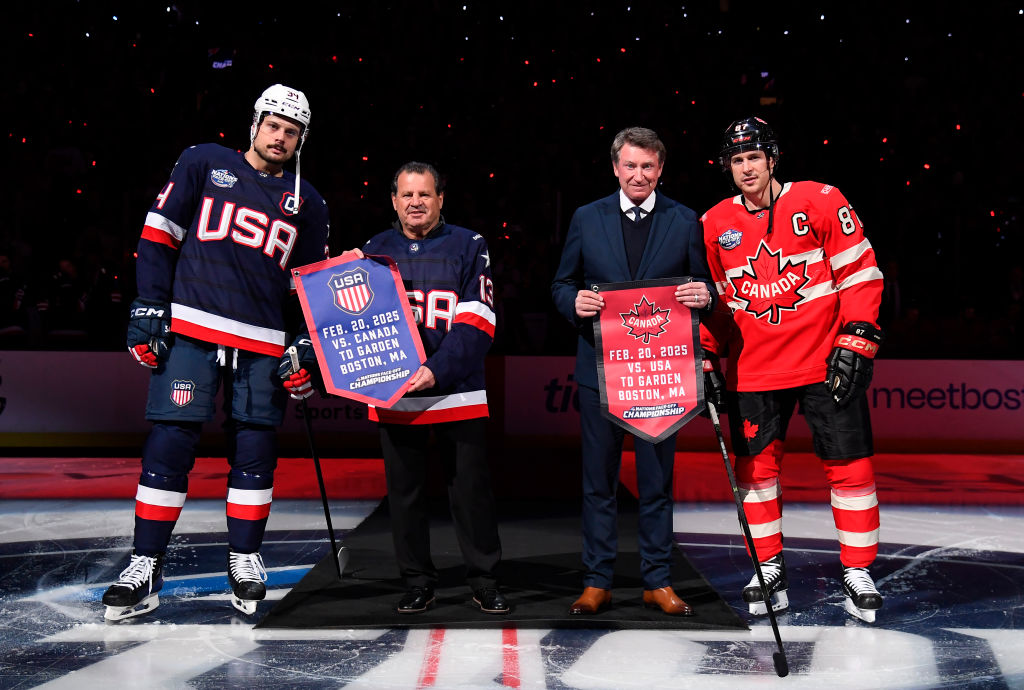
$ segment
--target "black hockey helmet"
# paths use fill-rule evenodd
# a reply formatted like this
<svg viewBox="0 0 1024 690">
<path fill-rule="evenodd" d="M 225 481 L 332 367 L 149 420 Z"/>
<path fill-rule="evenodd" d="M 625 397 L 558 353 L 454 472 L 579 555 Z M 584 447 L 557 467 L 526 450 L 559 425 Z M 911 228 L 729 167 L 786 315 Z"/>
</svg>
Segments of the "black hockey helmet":
<svg viewBox="0 0 1024 690">
<path fill-rule="evenodd" d="M 726 129 L 723 135 L 722 147 L 719 156 L 719 162 L 725 172 L 730 169 L 730 162 L 733 155 L 751 150 L 763 150 L 768 158 L 773 158 L 777 161 L 779 157 L 779 150 L 776 135 L 769 125 L 763 120 L 755 116 L 751 116 L 734 122 Z"/>
</svg>

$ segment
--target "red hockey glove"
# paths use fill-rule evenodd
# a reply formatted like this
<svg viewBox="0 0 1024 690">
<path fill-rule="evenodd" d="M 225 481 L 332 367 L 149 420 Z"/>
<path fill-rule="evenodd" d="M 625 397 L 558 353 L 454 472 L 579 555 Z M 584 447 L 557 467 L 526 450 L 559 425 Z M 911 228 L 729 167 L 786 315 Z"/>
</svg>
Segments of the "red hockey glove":
<svg viewBox="0 0 1024 690">
<path fill-rule="evenodd" d="M 884 340 L 883 333 L 869 322 L 850 322 L 843 327 L 835 339 L 832 351 L 827 361 L 826 384 L 837 406 L 843 407 L 856 398 L 865 393 L 871 381 L 873 370 L 873 359 Z"/>
<path fill-rule="evenodd" d="M 304 368 L 300 368 L 298 371 L 291 374 L 287 378 L 283 380 L 283 386 L 289 393 L 291 397 L 297 400 L 302 400 L 312 395 L 313 391 L 312 381 L 310 373 Z"/>
<path fill-rule="evenodd" d="M 170 336 L 170 307 L 166 303 L 139 298 L 131 304 L 129 321 L 126 333 L 127 348 L 137 362 L 149 368 L 155 368 L 168 355 Z"/>
<path fill-rule="evenodd" d="M 280 362 L 278 373 L 284 387 L 295 400 L 302 400 L 311 396 L 314 392 L 312 372 L 318 372 L 318 367 L 314 350 L 308 334 L 300 334 L 286 351 Z"/>
<path fill-rule="evenodd" d="M 717 411 L 721 413 L 724 407 L 724 393 L 725 389 L 724 380 L 721 370 L 718 356 L 711 352 L 705 350 L 703 362 L 704 384 L 704 397 L 706 401 L 714 405 Z"/>
</svg>

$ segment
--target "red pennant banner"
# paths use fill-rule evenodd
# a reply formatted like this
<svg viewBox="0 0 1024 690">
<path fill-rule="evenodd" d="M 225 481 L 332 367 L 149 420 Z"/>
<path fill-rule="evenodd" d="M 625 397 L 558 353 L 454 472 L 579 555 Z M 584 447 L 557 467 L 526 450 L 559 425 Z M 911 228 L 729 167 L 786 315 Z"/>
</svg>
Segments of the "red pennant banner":
<svg viewBox="0 0 1024 690">
<path fill-rule="evenodd" d="M 702 355 L 699 343 L 699 320 L 696 312 L 677 302 L 674 295 L 677 286 L 690 281 L 687 277 L 600 284 L 593 287 L 605 299 L 605 307 L 594 321 L 595 344 L 602 409 L 605 415 L 637 437 L 656 443 L 668 438 L 703 409 Z"/>
</svg>

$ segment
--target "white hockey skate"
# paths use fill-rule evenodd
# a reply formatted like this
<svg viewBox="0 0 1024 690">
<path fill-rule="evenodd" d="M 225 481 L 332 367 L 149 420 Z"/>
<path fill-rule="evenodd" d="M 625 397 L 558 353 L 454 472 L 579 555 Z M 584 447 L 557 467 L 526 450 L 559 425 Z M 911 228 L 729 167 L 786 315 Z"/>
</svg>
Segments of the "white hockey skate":
<svg viewBox="0 0 1024 690">
<path fill-rule="evenodd" d="M 158 593 L 163 586 L 162 567 L 164 555 L 159 553 L 156 557 L 138 556 L 133 551 L 128 566 L 120 573 L 118 581 L 109 587 L 102 597 L 102 602 L 106 607 L 104 618 L 108 621 L 117 621 L 147 613 L 158 607 L 159 603 Z"/>
<path fill-rule="evenodd" d="M 780 553 L 770 559 L 759 564 L 772 605 L 772 611 L 777 612 L 789 608 L 788 593 L 788 582 L 783 555 Z M 748 603 L 749 614 L 757 616 L 766 616 L 768 612 L 756 571 L 747 586 L 743 590 L 742 594 L 744 601 Z"/>
<path fill-rule="evenodd" d="M 876 611 L 883 607 L 883 598 L 878 592 L 872 579 L 866 568 L 844 567 L 842 582 L 843 590 L 845 597 L 844 606 L 847 613 L 868 623 L 874 623 Z"/>
<path fill-rule="evenodd" d="M 228 556 L 228 577 L 232 592 L 232 603 L 235 608 L 248 615 L 255 614 L 257 603 L 266 597 L 266 588 L 264 583 L 267 579 L 267 575 L 260 553 L 245 554 L 230 552 Z"/>
</svg>

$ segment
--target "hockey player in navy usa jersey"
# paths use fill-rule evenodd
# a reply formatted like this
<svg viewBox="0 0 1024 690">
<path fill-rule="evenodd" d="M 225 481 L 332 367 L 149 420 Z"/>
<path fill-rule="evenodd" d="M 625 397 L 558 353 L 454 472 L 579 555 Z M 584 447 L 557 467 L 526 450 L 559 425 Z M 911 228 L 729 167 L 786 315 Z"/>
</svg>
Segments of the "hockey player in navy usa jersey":
<svg viewBox="0 0 1024 690">
<path fill-rule="evenodd" d="M 227 501 L 228 575 L 235 607 L 251 615 L 265 595 L 266 572 L 259 553 L 271 504 L 274 472 L 277 464 L 276 428 L 282 422 L 288 395 L 300 399 L 311 395 L 315 357 L 302 321 L 289 269 L 327 258 L 328 213 L 324 199 L 300 174 L 299 157 L 309 131 L 310 109 L 304 93 L 279 84 L 267 88 L 255 103 L 248 151 L 242 153 L 210 143 L 185 149 L 148 213 L 137 250 L 138 298 L 132 303 L 127 334 L 128 350 L 140 364 L 152 369 L 145 417 L 154 424 L 142 451 L 142 469 L 136 497 L 134 547 L 128 566 L 103 596 L 107 620 L 117 620 L 150 611 L 158 606 L 165 551 L 185 500 L 202 424 L 214 418 L 214 397 L 223 386 L 229 465 Z M 284 352 L 290 344 L 297 348 L 302 366 L 295 372 Z M 295 175 L 283 168 L 294 157 Z"/>
<path fill-rule="evenodd" d="M 486 448 L 486 419 L 488 412 L 484 376 L 485 356 L 493 341 L 495 325 L 494 294 L 487 243 L 479 233 L 446 223 L 441 215 L 444 196 L 441 179 L 433 166 L 411 161 L 400 168 L 392 180 L 392 203 L 399 220 L 393 227 L 371 238 L 361 249 L 367 255 L 387 255 L 397 263 L 412 307 L 427 359 L 412 377 L 410 390 L 391 408 L 370 407 L 369 416 L 379 424 L 396 556 L 407 590 L 396 606 L 397 613 L 414 614 L 433 606 L 438 573 L 432 561 L 429 544 L 430 529 L 426 490 L 429 436 L 432 428 L 441 454 L 453 522 L 466 567 L 466 580 L 473 592 L 473 603 L 487 614 L 507 614 L 511 609 L 499 588 L 495 570 L 502 556 Z"/>
</svg>

